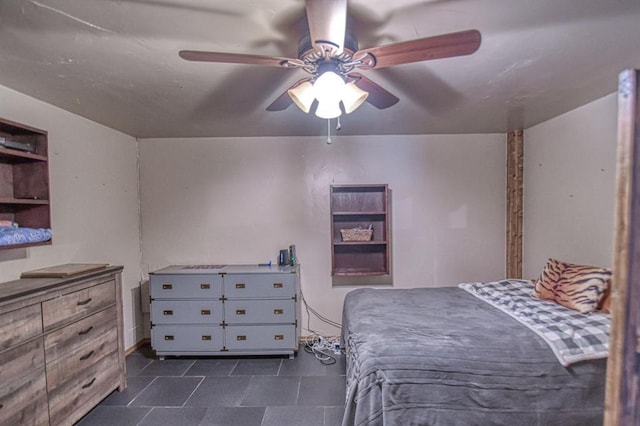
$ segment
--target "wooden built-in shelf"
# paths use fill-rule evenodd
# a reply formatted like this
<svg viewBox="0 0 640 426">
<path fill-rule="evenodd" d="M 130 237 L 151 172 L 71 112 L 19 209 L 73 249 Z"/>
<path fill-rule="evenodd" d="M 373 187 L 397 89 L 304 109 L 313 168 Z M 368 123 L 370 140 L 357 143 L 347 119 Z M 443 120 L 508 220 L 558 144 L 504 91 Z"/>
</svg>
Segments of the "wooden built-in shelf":
<svg viewBox="0 0 640 426">
<path fill-rule="evenodd" d="M 377 275 L 390 274 L 390 248 L 389 191 L 387 185 L 332 185 L 330 189 L 332 250 L 332 276 Z M 372 241 L 343 241 L 339 230 L 355 228 L 359 226 L 365 228 L 371 226 L 373 230 Z"/>
<path fill-rule="evenodd" d="M 48 158 L 48 136 L 46 131 L 0 118 L 0 138 L 28 145 L 29 151 L 11 148 L 0 145 L 0 220 L 7 220 L 18 223 L 21 227 L 36 228 L 51 228 L 50 213 L 50 201 Z M 1 246 L 0 249 L 21 248 L 42 245 L 50 245 L 51 241 Z"/>
</svg>

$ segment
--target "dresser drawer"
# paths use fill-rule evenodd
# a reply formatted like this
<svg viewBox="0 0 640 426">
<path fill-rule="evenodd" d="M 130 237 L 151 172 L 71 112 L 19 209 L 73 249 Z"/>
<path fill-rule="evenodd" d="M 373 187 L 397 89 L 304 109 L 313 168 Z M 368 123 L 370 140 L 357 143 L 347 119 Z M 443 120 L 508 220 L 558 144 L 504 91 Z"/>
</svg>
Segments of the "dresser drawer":
<svg viewBox="0 0 640 426">
<path fill-rule="evenodd" d="M 228 300 L 224 302 L 225 314 L 225 322 L 229 324 L 247 324 L 251 323 L 255 324 L 274 323 L 287 323 L 291 324 L 295 323 L 295 303 L 294 299 L 282 300 L 264 299 L 266 300 Z"/>
<path fill-rule="evenodd" d="M 226 298 L 281 298 L 288 299 L 292 298 L 296 295 L 295 278 L 295 274 L 228 274 L 224 276 L 224 293 Z"/>
<path fill-rule="evenodd" d="M 164 325 L 154 325 L 151 330 L 151 339 L 155 350 L 159 352 L 184 352 L 201 351 L 205 352 L 222 350 L 224 346 L 223 337 L 223 329 L 219 326 L 196 326 L 178 325 L 174 326 Z"/>
<path fill-rule="evenodd" d="M 100 338 L 92 340 L 88 345 L 78 348 L 53 362 L 48 362 L 46 368 L 47 386 L 50 391 L 62 385 L 67 381 L 79 375 L 88 368 L 114 352 L 117 346 L 117 330 L 113 329 L 104 334 L 100 335 Z"/>
<path fill-rule="evenodd" d="M 33 341 L 15 347 L 1 354 L 0 355 L 0 388 L 4 386 L 21 379 L 30 372 L 36 370 L 44 368 L 44 351 L 42 337 Z"/>
<path fill-rule="evenodd" d="M 42 333 L 42 320 L 40 304 L 39 304 L 0 314 L 0 351 L 7 349 Z"/>
<path fill-rule="evenodd" d="M 64 295 L 55 299 L 48 300 L 42 303 L 44 330 L 48 331 L 72 321 L 83 317 L 116 303 L 115 286 L 115 281 L 111 281 L 105 283 Z"/>
<path fill-rule="evenodd" d="M 187 275 L 169 274 L 150 275 L 150 294 L 152 299 L 180 299 L 184 298 L 211 299 L 220 299 L 222 295 L 222 279 L 220 275 L 214 274 L 191 274 Z"/>
<path fill-rule="evenodd" d="M 86 406 L 96 404 L 110 393 L 117 387 L 119 382 L 118 377 L 119 370 L 118 353 L 114 352 L 70 377 L 64 382 L 53 388 L 47 383 L 49 391 L 49 408 L 51 425 L 72 425 L 87 411 Z"/>
<path fill-rule="evenodd" d="M 222 302 L 217 300 L 154 300 L 151 307 L 151 320 L 153 324 L 222 324 L 223 318 L 223 313 Z"/>
<path fill-rule="evenodd" d="M 106 334 L 117 329 L 117 321 L 116 319 L 117 311 L 115 306 L 114 306 L 49 334 L 45 338 L 45 351 L 48 363 L 56 361 L 58 358 L 66 356 L 86 347 L 90 346 L 103 339 Z"/>
<path fill-rule="evenodd" d="M 49 420 L 44 366 L 39 368 L 31 371 L 27 374 L 23 375 L 20 380 L 7 384 L 0 387 L 0 425 L 47 425 Z"/>
<path fill-rule="evenodd" d="M 296 334 L 294 325 L 266 325 L 264 326 L 230 326 L 226 327 L 226 347 L 229 351 L 240 350 L 265 350 L 290 349 L 297 350 Z"/>
</svg>

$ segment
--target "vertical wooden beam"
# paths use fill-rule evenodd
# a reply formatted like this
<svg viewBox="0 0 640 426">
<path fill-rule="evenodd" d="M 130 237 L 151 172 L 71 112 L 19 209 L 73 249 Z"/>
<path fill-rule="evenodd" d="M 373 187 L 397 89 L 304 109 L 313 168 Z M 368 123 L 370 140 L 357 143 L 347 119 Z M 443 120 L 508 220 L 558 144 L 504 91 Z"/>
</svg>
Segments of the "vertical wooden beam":
<svg viewBox="0 0 640 426">
<path fill-rule="evenodd" d="M 640 394 L 639 390 L 640 364 L 640 357 L 638 345 L 638 327 L 640 323 L 640 92 L 638 86 L 640 70 L 626 70 L 620 74 L 618 92 L 618 135 L 617 180 L 612 293 L 612 320 L 607 374 L 604 424 L 608 426 L 640 425 Z"/>
<path fill-rule="evenodd" d="M 524 159 L 523 130 L 510 131 L 507 136 L 507 187 L 506 202 L 507 206 L 506 219 L 506 278 L 522 278 L 522 259 L 523 251 L 522 247 L 523 227 L 523 163 Z"/>
</svg>

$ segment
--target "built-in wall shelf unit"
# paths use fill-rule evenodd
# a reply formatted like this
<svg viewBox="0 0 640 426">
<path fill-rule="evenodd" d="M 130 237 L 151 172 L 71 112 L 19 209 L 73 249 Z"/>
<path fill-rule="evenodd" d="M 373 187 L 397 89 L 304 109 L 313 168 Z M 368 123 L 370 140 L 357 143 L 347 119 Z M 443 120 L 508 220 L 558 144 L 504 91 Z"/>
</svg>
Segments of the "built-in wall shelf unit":
<svg viewBox="0 0 640 426">
<path fill-rule="evenodd" d="M 379 275 L 385 275 L 390 273 L 390 213 L 389 190 L 386 184 L 376 185 L 331 185 L 330 190 L 332 276 Z"/>
<path fill-rule="evenodd" d="M 20 228 L 51 229 L 50 210 L 47 132 L 28 126 L 0 118 L 0 221 L 14 223 Z M 0 245 L 0 249 L 19 248 L 51 244 L 51 238 L 45 241 L 29 242 L 23 242 L 7 245 Z"/>
</svg>

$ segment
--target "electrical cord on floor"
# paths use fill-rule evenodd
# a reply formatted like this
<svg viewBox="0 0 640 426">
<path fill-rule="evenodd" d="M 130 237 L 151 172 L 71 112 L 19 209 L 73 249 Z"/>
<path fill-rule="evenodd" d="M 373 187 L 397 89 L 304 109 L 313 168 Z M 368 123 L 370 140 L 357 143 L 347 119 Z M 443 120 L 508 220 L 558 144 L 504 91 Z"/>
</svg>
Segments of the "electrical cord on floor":
<svg viewBox="0 0 640 426">
<path fill-rule="evenodd" d="M 304 346 L 305 352 L 312 354 L 324 365 L 331 365 L 337 363 L 337 358 L 333 355 L 337 355 L 341 354 L 340 342 L 338 338 L 328 338 L 326 339 L 319 335 L 314 335 L 312 336 L 307 336 Z"/>
<path fill-rule="evenodd" d="M 311 336 L 307 336 L 304 345 L 305 352 L 312 354 L 324 365 L 331 365 L 337 363 L 337 358 L 333 355 L 340 355 L 342 351 L 340 342 L 340 338 L 336 337 L 326 338 L 316 331 L 310 328 L 310 319 L 312 314 L 321 321 L 325 323 L 341 330 L 341 324 L 325 317 L 309 306 L 301 290 L 300 295 L 307 314 L 307 325 L 306 330 L 313 334 Z"/>
</svg>

